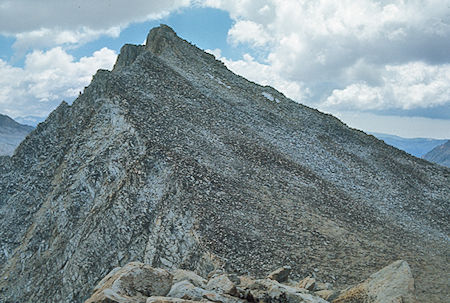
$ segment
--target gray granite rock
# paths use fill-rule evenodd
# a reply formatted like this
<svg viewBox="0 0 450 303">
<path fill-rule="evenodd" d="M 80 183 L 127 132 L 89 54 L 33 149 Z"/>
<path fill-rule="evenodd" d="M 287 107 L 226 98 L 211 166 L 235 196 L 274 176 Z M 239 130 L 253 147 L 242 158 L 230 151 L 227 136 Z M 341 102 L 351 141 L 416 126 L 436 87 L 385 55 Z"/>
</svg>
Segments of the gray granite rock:
<svg viewBox="0 0 450 303">
<path fill-rule="evenodd" d="M 417 303 L 415 293 L 414 280 L 408 263 L 402 260 L 399 260 L 371 275 L 368 279 L 361 283 L 342 292 L 337 298 L 332 301 L 334 303 L 350 303 L 354 302 L 377 303 Z"/>
<path fill-rule="evenodd" d="M 127 303 L 140 302 L 145 303 L 147 297 L 154 296 L 164 296 L 168 294 L 172 284 L 172 275 L 164 269 L 157 269 L 145 264 L 137 262 L 132 262 L 123 267 L 114 269 L 100 281 L 98 285 L 94 289 L 94 293 L 85 303 L 101 303 L 105 302 L 116 303 Z"/>
</svg>

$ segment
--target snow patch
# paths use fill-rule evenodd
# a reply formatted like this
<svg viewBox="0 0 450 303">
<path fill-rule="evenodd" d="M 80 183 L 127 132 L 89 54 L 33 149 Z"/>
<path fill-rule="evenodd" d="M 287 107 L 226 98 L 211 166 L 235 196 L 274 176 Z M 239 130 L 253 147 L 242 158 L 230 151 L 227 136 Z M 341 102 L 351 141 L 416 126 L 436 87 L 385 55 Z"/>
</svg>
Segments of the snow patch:
<svg viewBox="0 0 450 303">
<path fill-rule="evenodd" d="M 271 101 L 275 101 L 276 103 L 280 103 L 280 100 L 269 93 L 265 92 L 262 92 L 262 95 L 266 98 Z"/>
<path fill-rule="evenodd" d="M 215 80 L 218 83 L 224 86 L 229 89 L 231 89 L 231 86 L 228 85 L 223 82 L 219 79 L 216 78 L 212 75 L 208 73 L 207 72 L 207 76 L 211 79 Z"/>
</svg>

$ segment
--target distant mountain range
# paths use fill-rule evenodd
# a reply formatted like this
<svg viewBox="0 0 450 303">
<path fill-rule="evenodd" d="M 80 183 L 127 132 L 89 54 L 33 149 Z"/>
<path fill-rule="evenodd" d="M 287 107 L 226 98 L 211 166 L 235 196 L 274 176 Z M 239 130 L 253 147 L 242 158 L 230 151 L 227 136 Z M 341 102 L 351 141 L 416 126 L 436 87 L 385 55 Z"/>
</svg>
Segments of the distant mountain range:
<svg viewBox="0 0 450 303">
<path fill-rule="evenodd" d="M 12 155 L 15 149 L 20 143 L 34 128 L 34 127 L 28 125 L 24 125 L 19 123 L 15 121 L 11 118 L 9 116 L 0 114 L 0 156 L 8 155 Z"/>
<path fill-rule="evenodd" d="M 36 116 L 21 116 L 19 117 L 15 117 L 14 120 L 21 124 L 28 125 L 35 127 L 37 126 L 37 124 L 44 121 L 46 117 Z"/>
<path fill-rule="evenodd" d="M 444 144 L 448 140 L 444 139 L 418 138 L 405 138 L 393 135 L 371 132 L 369 133 L 388 144 L 406 152 L 412 155 L 420 158 L 437 146 Z"/>
<path fill-rule="evenodd" d="M 436 147 L 432 150 L 423 156 L 423 158 L 429 161 L 437 163 L 444 166 L 450 167 L 450 140 L 447 141 L 447 142 L 443 144 Z"/>
</svg>

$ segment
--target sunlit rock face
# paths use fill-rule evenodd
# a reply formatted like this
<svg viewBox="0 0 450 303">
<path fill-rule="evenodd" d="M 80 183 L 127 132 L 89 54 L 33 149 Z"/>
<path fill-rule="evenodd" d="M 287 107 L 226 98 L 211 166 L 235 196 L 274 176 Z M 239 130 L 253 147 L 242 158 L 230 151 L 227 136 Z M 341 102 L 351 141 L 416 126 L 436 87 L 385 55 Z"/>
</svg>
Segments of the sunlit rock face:
<svg viewBox="0 0 450 303">
<path fill-rule="evenodd" d="M 203 275 L 218 267 L 232 273 L 260 275 L 282 266 L 290 266 L 292 277 L 314 277 L 342 288 L 361 281 L 380 268 L 398 259 L 406 259 L 415 275 L 419 301 L 443 302 L 448 283 L 448 254 L 450 173 L 448 169 L 411 156 L 359 131 L 351 129 L 335 118 L 294 102 L 272 88 L 258 85 L 234 74 L 212 56 L 181 39 L 166 25 L 150 31 L 146 46 L 124 46 L 113 71 L 99 70 L 90 84 L 71 106 L 63 103 L 25 139 L 12 157 L 0 157 L 0 302 L 81 302 L 89 297 L 96 284 L 114 268 L 136 260 L 154 267 L 191 269 Z"/>
</svg>

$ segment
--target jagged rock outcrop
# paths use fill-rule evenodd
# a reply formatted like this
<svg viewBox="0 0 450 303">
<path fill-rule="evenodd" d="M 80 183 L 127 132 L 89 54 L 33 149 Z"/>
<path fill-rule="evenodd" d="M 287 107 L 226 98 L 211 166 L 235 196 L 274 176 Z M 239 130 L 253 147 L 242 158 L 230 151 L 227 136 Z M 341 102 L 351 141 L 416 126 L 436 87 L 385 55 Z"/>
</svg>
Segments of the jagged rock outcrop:
<svg viewBox="0 0 450 303">
<path fill-rule="evenodd" d="M 448 167 L 450 167 L 450 140 L 449 140 L 443 144 L 436 147 L 432 150 L 423 156 L 423 158 L 429 161 Z"/>
<path fill-rule="evenodd" d="M 351 129 L 333 117 L 293 102 L 272 88 L 260 86 L 234 74 L 212 56 L 181 39 L 169 27 L 161 26 L 150 31 L 146 46 L 126 46 L 113 71 L 99 70 L 90 84 L 71 106 L 64 102 L 21 143 L 12 157 L 0 158 L 0 302 L 82 302 L 88 298 L 96 284 L 112 269 L 136 261 L 167 269 L 178 268 L 193 270 L 202 275 L 214 270 L 256 275 L 265 274 L 281 266 L 290 266 L 292 277 L 309 277 L 343 288 L 357 283 L 379 268 L 397 259 L 407 260 L 415 274 L 419 300 L 430 302 L 446 301 L 450 282 L 445 277 L 450 270 L 448 259 L 450 173 L 448 169 L 411 156 L 359 131 Z M 273 288 L 279 282 L 270 279 Z"/>
<path fill-rule="evenodd" d="M 5 115 L 0 114 L 0 156 L 11 156 L 16 148 L 20 143 L 33 129 L 33 127 L 26 125 L 21 124 L 15 121 L 11 118 Z"/>
<path fill-rule="evenodd" d="M 302 282 L 311 281 L 310 277 L 298 282 L 290 280 L 288 271 L 283 271 L 286 275 L 283 283 L 268 277 L 264 279 L 257 279 L 253 277 L 232 275 L 225 273 L 213 274 L 209 280 L 195 287 L 191 282 L 192 278 L 197 281 L 205 280 L 193 272 L 183 270 L 175 269 L 172 274 L 162 269 L 156 269 L 144 264 L 134 262 L 113 270 L 95 287 L 93 295 L 85 303 L 157 303 L 177 303 L 200 302 L 235 303 L 255 302 L 278 303 L 324 303 L 328 302 L 341 303 L 416 303 L 413 277 L 406 261 L 399 260 L 375 273 L 366 281 L 346 290 L 341 291 L 329 289 L 326 297 L 329 301 L 322 299 L 323 290 L 309 289 L 302 287 Z M 171 278 L 178 274 L 179 278 L 185 277 L 187 279 L 175 281 Z"/>
</svg>

